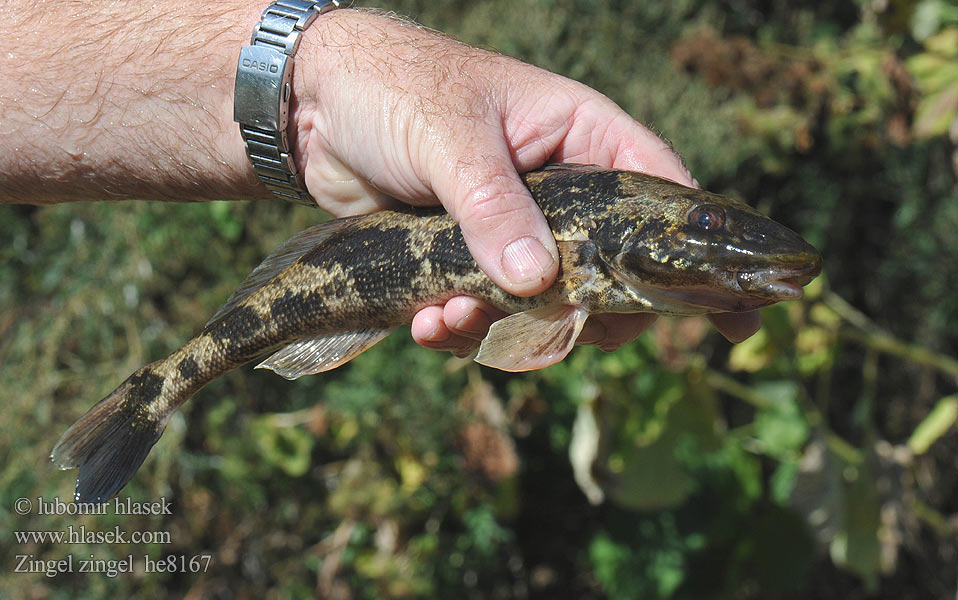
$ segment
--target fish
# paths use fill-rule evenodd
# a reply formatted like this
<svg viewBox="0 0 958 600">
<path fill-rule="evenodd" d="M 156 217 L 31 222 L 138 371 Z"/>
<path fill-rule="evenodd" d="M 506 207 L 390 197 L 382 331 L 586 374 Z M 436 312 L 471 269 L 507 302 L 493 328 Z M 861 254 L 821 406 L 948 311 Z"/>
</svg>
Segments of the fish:
<svg viewBox="0 0 958 600">
<path fill-rule="evenodd" d="M 197 335 L 172 354 L 138 369 L 64 432 L 50 456 L 60 469 L 79 468 L 74 497 L 76 503 L 103 503 L 117 494 L 132 478 L 160 436 L 174 411 L 212 380 L 259 357 L 268 357 L 258 365 L 291 380 L 342 366 L 411 320 L 418 310 L 462 294 L 479 298 L 509 314 L 492 324 L 474 359 L 484 366 L 518 372 L 543 368 L 562 360 L 571 350 L 590 313 L 651 313 L 685 316 L 724 312 L 742 312 L 802 297 L 803 287 L 821 272 L 821 254 L 797 234 L 742 202 L 646 174 L 587 165 L 551 165 L 521 176 L 551 226 L 559 252 L 559 276 L 549 289 L 530 298 L 511 295 L 494 284 L 471 257 L 457 222 L 440 208 L 411 207 L 325 221 L 293 236 L 257 266 Z"/>
</svg>

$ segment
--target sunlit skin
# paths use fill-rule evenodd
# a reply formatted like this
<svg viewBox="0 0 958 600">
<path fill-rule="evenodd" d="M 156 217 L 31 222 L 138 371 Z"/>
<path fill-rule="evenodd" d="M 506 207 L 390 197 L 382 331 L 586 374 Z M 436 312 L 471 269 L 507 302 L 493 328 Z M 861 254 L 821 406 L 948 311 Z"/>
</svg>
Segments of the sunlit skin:
<svg viewBox="0 0 958 600">
<path fill-rule="evenodd" d="M 296 161 L 317 203 L 337 217 L 368 212 L 397 203 L 442 204 L 460 223 L 470 250 L 489 277 L 512 295 L 531 296 L 549 287 L 556 275 L 556 248 L 543 217 L 520 182 L 519 175 L 549 162 L 587 163 L 650 173 L 688 185 L 695 184 L 674 150 L 603 95 L 579 83 L 507 57 L 474 48 L 437 33 L 373 11 L 348 9 L 325 14 L 306 31 L 296 58 L 290 132 Z M 231 109 L 237 50 L 246 43 L 267 2 L 221 1 L 199 36 L 192 19 L 193 5 L 182 0 L 161 0 L 140 11 L 102 0 L 84 3 L 83 12 L 47 10 L 36 14 L 36 3 L 14 0 L 0 14 L 0 23 L 13 48 L 34 48 L 26 61 L 22 51 L 0 52 L 0 66 L 7 75 L 0 99 L 0 147 L 16 150 L 0 154 L 0 202 L 52 203 L 70 201 L 132 198 L 174 201 L 265 198 L 269 196 L 251 169 Z M 412 322 L 412 338 L 427 347 L 465 353 L 496 313 L 475 299 L 456 298 L 446 304 L 423 309 Z M 649 326 L 649 316 L 595 318 L 581 339 L 610 350 L 634 338 Z M 720 332 L 735 342 L 757 330 L 757 315 L 712 318 Z M 138 33 L 133 48 L 122 35 L 107 35 L 89 45 L 83 20 Z M 37 48 L 34 39 L 52 40 Z"/>
</svg>

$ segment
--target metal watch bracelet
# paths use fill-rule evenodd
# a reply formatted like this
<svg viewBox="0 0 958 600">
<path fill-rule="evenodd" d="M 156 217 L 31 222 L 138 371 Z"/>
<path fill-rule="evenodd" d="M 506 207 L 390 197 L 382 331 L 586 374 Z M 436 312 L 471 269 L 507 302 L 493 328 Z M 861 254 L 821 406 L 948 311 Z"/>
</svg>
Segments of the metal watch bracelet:
<svg viewBox="0 0 958 600">
<path fill-rule="evenodd" d="M 312 206 L 316 206 L 300 178 L 289 147 L 287 131 L 294 59 L 302 32 L 320 15 L 347 4 L 344 0 L 275 0 L 264 12 L 253 32 L 250 45 L 242 48 L 238 62 L 234 93 L 234 121 L 238 121 L 248 157 L 256 173 L 272 194 L 279 198 Z"/>
</svg>

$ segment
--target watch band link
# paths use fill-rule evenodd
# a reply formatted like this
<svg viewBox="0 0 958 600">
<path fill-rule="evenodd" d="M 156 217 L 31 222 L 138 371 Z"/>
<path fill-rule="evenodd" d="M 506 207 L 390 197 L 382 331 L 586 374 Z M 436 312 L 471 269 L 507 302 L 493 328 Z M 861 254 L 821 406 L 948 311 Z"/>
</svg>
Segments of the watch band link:
<svg viewBox="0 0 958 600">
<path fill-rule="evenodd" d="M 256 174 L 263 180 L 268 190 L 277 197 L 315 207 L 315 201 L 307 192 L 299 176 L 289 146 L 287 132 L 289 105 L 294 59 L 302 33 L 318 16 L 346 4 L 343 0 L 275 0 L 264 12 L 252 35 L 250 45 L 243 47 L 238 63 L 234 99 L 234 120 L 239 123 L 247 154 Z"/>
</svg>

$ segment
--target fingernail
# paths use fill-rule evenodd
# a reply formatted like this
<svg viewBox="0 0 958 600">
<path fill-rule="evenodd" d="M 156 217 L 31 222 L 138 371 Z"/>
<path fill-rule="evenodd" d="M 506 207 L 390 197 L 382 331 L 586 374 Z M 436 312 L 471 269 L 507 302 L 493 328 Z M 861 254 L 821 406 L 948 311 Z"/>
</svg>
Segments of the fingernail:
<svg viewBox="0 0 958 600">
<path fill-rule="evenodd" d="M 476 336 L 479 340 L 486 334 L 493 321 L 486 313 L 478 309 L 476 309 L 458 321 L 455 326 L 456 330 L 465 335 L 472 334 Z"/>
<path fill-rule="evenodd" d="M 555 261 L 554 257 L 548 252 L 540 241 L 534 237 L 528 236 L 512 242 L 503 249 L 501 260 L 501 264 L 506 277 L 513 283 L 523 283 L 535 279 L 542 279 L 544 271 L 550 268 Z"/>
<path fill-rule="evenodd" d="M 443 327 L 441 323 L 437 323 L 427 336 L 424 338 L 427 343 L 436 344 L 442 343 L 449 339 L 450 333 L 447 328 Z"/>
</svg>

